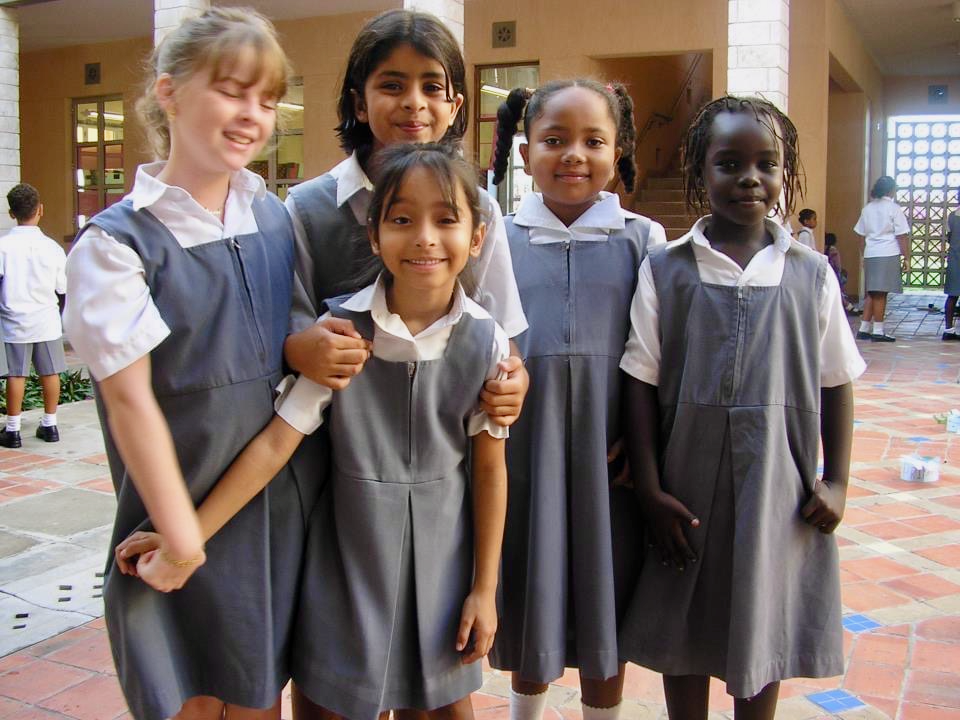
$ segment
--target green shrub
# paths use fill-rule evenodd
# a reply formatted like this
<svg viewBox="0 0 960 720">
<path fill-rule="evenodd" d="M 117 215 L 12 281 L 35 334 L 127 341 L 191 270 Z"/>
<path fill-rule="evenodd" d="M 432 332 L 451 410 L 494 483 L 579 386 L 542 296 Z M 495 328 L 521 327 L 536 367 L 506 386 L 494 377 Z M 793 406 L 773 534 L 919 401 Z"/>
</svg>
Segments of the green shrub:
<svg viewBox="0 0 960 720">
<path fill-rule="evenodd" d="M 93 394 L 92 382 L 89 378 L 83 377 L 82 370 L 77 370 L 60 373 L 60 391 L 59 404 L 65 404 L 91 398 Z M 43 407 L 42 391 L 39 377 L 32 368 L 31 373 L 26 381 L 23 404 L 23 410 L 29 410 Z M 0 412 L 6 413 L 6 383 L 4 379 L 3 384 L 3 400 L 0 404 Z"/>
</svg>

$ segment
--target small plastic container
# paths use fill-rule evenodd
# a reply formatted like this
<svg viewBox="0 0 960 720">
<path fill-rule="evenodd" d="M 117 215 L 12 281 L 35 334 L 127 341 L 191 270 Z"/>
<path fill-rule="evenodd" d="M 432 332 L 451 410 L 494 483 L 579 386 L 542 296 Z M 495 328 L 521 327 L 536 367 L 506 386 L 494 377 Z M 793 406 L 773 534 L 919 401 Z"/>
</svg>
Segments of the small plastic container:
<svg viewBox="0 0 960 720">
<path fill-rule="evenodd" d="M 939 478 L 940 462 L 940 458 L 931 456 L 921 456 L 915 453 L 910 455 L 901 456 L 901 480 L 908 482 L 925 483 L 930 483 L 937 482 Z"/>
<path fill-rule="evenodd" d="M 946 431 L 952 433 L 960 433 L 960 410 L 956 409 L 951 409 L 946 417 Z"/>
</svg>

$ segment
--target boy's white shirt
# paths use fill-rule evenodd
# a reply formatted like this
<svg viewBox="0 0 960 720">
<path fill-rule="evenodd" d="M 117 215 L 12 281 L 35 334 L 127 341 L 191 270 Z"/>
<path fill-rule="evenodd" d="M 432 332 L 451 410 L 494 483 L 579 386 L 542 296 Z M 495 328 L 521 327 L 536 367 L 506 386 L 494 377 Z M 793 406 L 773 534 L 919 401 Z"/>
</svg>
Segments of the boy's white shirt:
<svg viewBox="0 0 960 720">
<path fill-rule="evenodd" d="M 476 285 L 482 289 L 484 304 L 511 338 L 527 330 L 527 323 L 513 277 L 513 271 L 503 219 L 499 206 L 482 188 L 480 194 L 481 209 L 486 223 L 486 232 L 481 255 L 472 266 Z M 294 296 L 290 327 L 291 332 L 302 330 L 315 322 L 319 303 L 327 298 L 313 298 L 313 285 L 303 279 L 313 276 L 315 263 L 304 226 L 300 218 L 294 195 L 288 193 L 285 204 L 293 221 L 296 243 L 298 271 L 294 287 Z M 366 218 L 374 186 L 363 170 L 355 152 L 329 171 L 337 181 L 337 207 L 349 202 L 352 213 L 361 226 L 366 226 Z"/>
<path fill-rule="evenodd" d="M 77 353 L 88 364 L 92 376 L 98 381 L 110 376 L 146 355 L 169 335 L 170 331 L 155 305 L 146 282 L 142 260 L 136 252 L 96 226 L 90 226 L 74 245 L 67 259 L 67 278 L 71 289 L 63 318 L 65 331 Z M 224 222 L 206 210 L 184 189 L 161 182 L 156 176 L 165 166 L 164 161 L 140 166 L 137 171 L 133 188 L 127 196 L 136 210 L 145 208 L 165 226 L 182 247 L 188 248 L 259 231 L 251 203 L 267 193 L 262 177 L 244 169 L 232 174 L 224 212 Z"/>
<path fill-rule="evenodd" d="M 63 335 L 57 294 L 65 294 L 67 287 L 65 271 L 66 255 L 61 246 L 34 225 L 14 226 L 0 238 L 0 319 L 2 323 L 2 338 L 5 342 L 20 344 L 45 342 L 58 339 Z"/>
<path fill-rule="evenodd" d="M 774 242 L 760 250 L 743 269 L 728 256 L 713 249 L 702 231 L 709 220 L 709 216 L 700 219 L 685 236 L 668 244 L 671 248 L 688 242 L 692 245 L 701 282 L 726 286 L 777 286 L 781 283 L 787 250 L 793 241 L 785 230 L 773 220 L 766 220 L 767 229 L 773 234 Z M 840 290 L 835 273 L 827 272 L 818 303 L 818 315 L 820 331 L 819 348 L 822 387 L 835 387 L 852 381 L 863 373 L 866 366 L 856 347 L 841 301 Z M 631 326 L 620 368 L 635 378 L 654 386 L 658 385 L 661 359 L 661 341 L 659 329 L 659 305 L 649 261 L 645 259 L 640 269 L 637 287 L 630 308 Z"/>
<path fill-rule="evenodd" d="M 624 228 L 627 219 L 644 217 L 622 208 L 617 194 L 601 191 L 596 202 L 569 226 L 564 225 L 548 207 L 544 204 L 541 193 L 528 193 L 522 199 L 513 221 L 515 225 L 529 228 L 530 244 L 547 244 L 574 241 L 578 242 L 607 241 L 611 233 Z M 648 242 L 648 246 L 666 243 L 665 230 L 660 223 L 650 220 L 651 224 Z"/>
<path fill-rule="evenodd" d="M 341 305 L 344 309 L 359 312 L 370 312 L 374 324 L 373 353 L 375 357 L 392 362 L 414 362 L 440 359 L 444 353 L 453 329 L 465 313 L 479 319 L 486 319 L 492 317 L 485 309 L 466 296 L 459 283 L 455 287 L 452 307 L 448 313 L 414 336 L 399 315 L 390 312 L 387 306 L 383 275 L 377 281 L 355 294 Z M 334 398 L 334 391 L 303 376 L 295 379 L 291 376 L 285 379 L 280 388 L 281 394 L 276 403 L 276 412 L 284 421 L 303 434 L 310 434 L 322 425 L 322 413 Z M 496 323 L 487 376 L 488 379 L 501 377 L 498 363 L 510 356 L 509 340 L 504 330 Z M 484 430 L 493 438 L 507 438 L 509 430 L 493 423 L 489 416 L 477 407 L 469 418 L 467 430 L 470 437 Z M 320 317 L 320 321 L 330 316 L 329 312 Z"/>
</svg>

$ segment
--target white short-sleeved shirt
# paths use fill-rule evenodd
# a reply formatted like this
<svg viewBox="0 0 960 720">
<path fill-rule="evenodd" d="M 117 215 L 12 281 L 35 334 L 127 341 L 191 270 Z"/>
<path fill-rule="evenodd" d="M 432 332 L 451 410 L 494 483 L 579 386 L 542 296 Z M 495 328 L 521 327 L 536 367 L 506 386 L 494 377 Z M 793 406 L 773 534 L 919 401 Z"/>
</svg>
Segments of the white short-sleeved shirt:
<svg viewBox="0 0 960 720">
<path fill-rule="evenodd" d="M 870 201 L 863 209 L 853 231 L 865 238 L 864 258 L 900 256 L 900 247 L 896 237 L 910 233 L 910 227 L 904 212 L 892 198 L 886 196 Z"/>
<path fill-rule="evenodd" d="M 34 225 L 20 225 L 9 230 L 0 240 L 0 319 L 3 331 L 3 340 L 8 343 L 37 343 L 59 339 L 63 335 L 57 294 L 66 294 L 67 284 L 65 271 L 66 255 L 62 247 Z"/>
<path fill-rule="evenodd" d="M 568 227 L 544 204 L 541 193 L 528 193 L 522 199 L 513 221 L 515 225 L 529 228 L 529 239 L 531 244 L 546 244 L 564 242 L 592 242 L 608 240 L 611 233 L 624 228 L 626 220 L 644 217 L 622 208 L 617 194 L 601 191 L 596 202 Z M 648 240 L 648 247 L 667 242 L 665 231 L 661 224 L 652 220 Z"/>
<path fill-rule="evenodd" d="M 793 241 L 783 228 L 772 221 L 766 221 L 767 228 L 773 235 L 775 242 L 761 249 L 743 269 L 728 256 L 713 249 L 703 232 L 709 221 L 709 216 L 699 219 L 689 233 L 667 245 L 692 244 L 701 282 L 733 287 L 776 286 L 780 284 L 784 269 L 786 252 Z M 836 387 L 852 381 L 863 373 L 866 366 L 856 347 L 840 298 L 840 289 L 835 273 L 827 272 L 818 302 L 820 335 L 819 348 L 822 387 Z M 661 360 L 661 341 L 659 329 L 659 304 L 649 260 L 645 259 L 641 266 L 638 283 L 630 309 L 631 326 L 620 368 L 640 381 L 658 386 Z"/>
<path fill-rule="evenodd" d="M 516 286 L 502 214 L 498 204 L 481 188 L 480 193 L 481 210 L 486 221 L 486 232 L 481 253 L 473 267 L 474 276 L 477 286 L 483 290 L 483 304 L 511 338 L 527 330 L 527 322 Z M 317 305 L 324 298 L 312 298 L 310 283 L 302 280 L 313 276 L 315 263 L 305 229 L 299 215 L 294 194 L 288 194 L 285 203 L 293 222 L 297 248 L 298 280 L 295 284 L 293 310 L 290 326 L 292 330 L 302 329 L 315 320 Z M 348 203 L 359 225 L 366 226 L 366 218 L 374 187 L 359 163 L 355 152 L 333 168 L 330 173 L 337 181 L 337 207 Z"/>
<path fill-rule="evenodd" d="M 816 242 L 813 230 L 805 226 L 801 226 L 801 228 L 797 234 L 796 239 L 799 243 L 813 250 L 817 250 Z"/>
<path fill-rule="evenodd" d="M 139 255 L 94 224 L 87 228 L 72 249 L 67 260 L 67 277 L 70 289 L 64 314 L 64 327 L 73 347 L 89 367 L 94 378 L 102 381 L 147 354 L 171 333 L 153 302 Z M 231 175 L 223 222 L 204 208 L 184 189 L 166 184 L 156 178 L 166 163 L 160 162 L 138 167 L 130 199 L 135 210 L 146 208 L 167 228 L 182 247 L 188 248 L 240 235 L 257 233 L 258 227 L 252 208 L 253 199 L 265 196 L 266 188 L 261 177 L 247 170 L 240 170 Z"/>
<path fill-rule="evenodd" d="M 413 362 L 439 359 L 443 355 L 452 331 L 465 313 L 479 319 L 491 318 L 490 314 L 478 304 L 466 296 L 458 282 L 450 312 L 413 337 L 399 315 L 389 312 L 382 275 L 376 282 L 360 291 L 343 303 L 343 309 L 359 312 L 370 312 L 374 324 L 373 355 L 389 362 Z M 333 398 L 334 391 L 301 375 L 290 388 L 293 377 L 286 378 L 280 388 L 285 389 L 276 403 L 277 414 L 300 433 L 311 434 L 322 424 L 322 414 Z M 487 379 L 500 377 L 498 364 L 510 355 L 509 340 L 504 330 L 497 324 L 495 328 Z M 509 433 L 508 428 L 496 425 L 478 406 L 469 418 L 468 435 L 473 436 L 484 430 L 493 438 L 507 438 Z M 331 314 L 327 313 L 319 319 L 324 319 Z"/>
</svg>

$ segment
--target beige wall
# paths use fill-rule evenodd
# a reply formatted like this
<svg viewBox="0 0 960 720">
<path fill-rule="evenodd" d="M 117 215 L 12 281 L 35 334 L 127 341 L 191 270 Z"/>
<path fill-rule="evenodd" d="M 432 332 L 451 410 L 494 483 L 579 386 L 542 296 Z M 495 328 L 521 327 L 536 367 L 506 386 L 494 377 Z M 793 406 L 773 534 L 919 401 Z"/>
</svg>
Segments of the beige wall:
<svg viewBox="0 0 960 720">
<path fill-rule="evenodd" d="M 946 77 L 942 76 L 910 77 L 884 77 L 884 87 L 885 109 L 888 116 L 900 115 L 943 114 L 960 114 L 960 75 Z M 948 102 L 944 104 L 930 104 L 928 100 L 928 89 L 929 85 L 948 85 Z"/>
<path fill-rule="evenodd" d="M 837 235 L 842 261 L 848 272 L 847 293 L 858 294 L 860 287 L 859 259 L 860 249 L 860 237 L 853 232 L 863 202 L 863 189 L 867 180 L 865 173 L 864 153 L 867 139 L 865 118 L 867 99 L 863 93 L 849 93 L 835 86 L 829 94 L 828 164 L 827 168 L 825 212 L 821 213 L 818 233 L 822 241 L 823 233 L 832 232 Z"/>
<path fill-rule="evenodd" d="M 626 5 L 616 0 L 525 0 L 468 0 L 465 4 L 465 55 L 471 76 L 475 66 L 539 61 L 541 81 L 585 75 L 605 77 L 615 65 L 614 58 L 634 58 L 621 68 L 626 72 L 633 72 L 628 66 L 639 56 L 673 55 L 706 51 L 712 53 L 711 76 L 706 84 L 716 95 L 725 92 L 727 67 L 727 3 L 713 0 L 676 0 L 665 4 L 656 0 L 643 0 Z M 493 49 L 491 42 L 492 22 L 514 20 L 517 24 L 517 45 L 513 48 Z M 670 99 L 665 102 L 668 110 L 679 85 L 666 77 L 661 88 L 653 88 L 657 78 L 636 78 L 630 84 L 640 93 L 641 86 Z M 653 98 L 645 89 L 634 100 L 638 102 L 637 123 L 643 123 L 648 115 L 645 98 Z M 465 146 L 473 152 L 473 124 L 472 117 Z M 669 155 L 673 148 L 661 152 Z"/>
<path fill-rule="evenodd" d="M 72 171 L 72 99 L 119 94 L 123 96 L 125 121 L 124 170 L 128 190 L 138 164 L 151 160 L 144 134 L 135 117 L 134 106 L 139 93 L 143 64 L 153 44 L 149 37 L 118 42 L 78 46 L 21 54 L 20 67 L 22 179 L 37 187 L 43 197 L 45 214 L 42 226 L 47 234 L 59 240 L 73 235 L 74 189 Z M 101 84 L 85 86 L 83 73 L 85 63 L 101 63 Z"/>
</svg>

